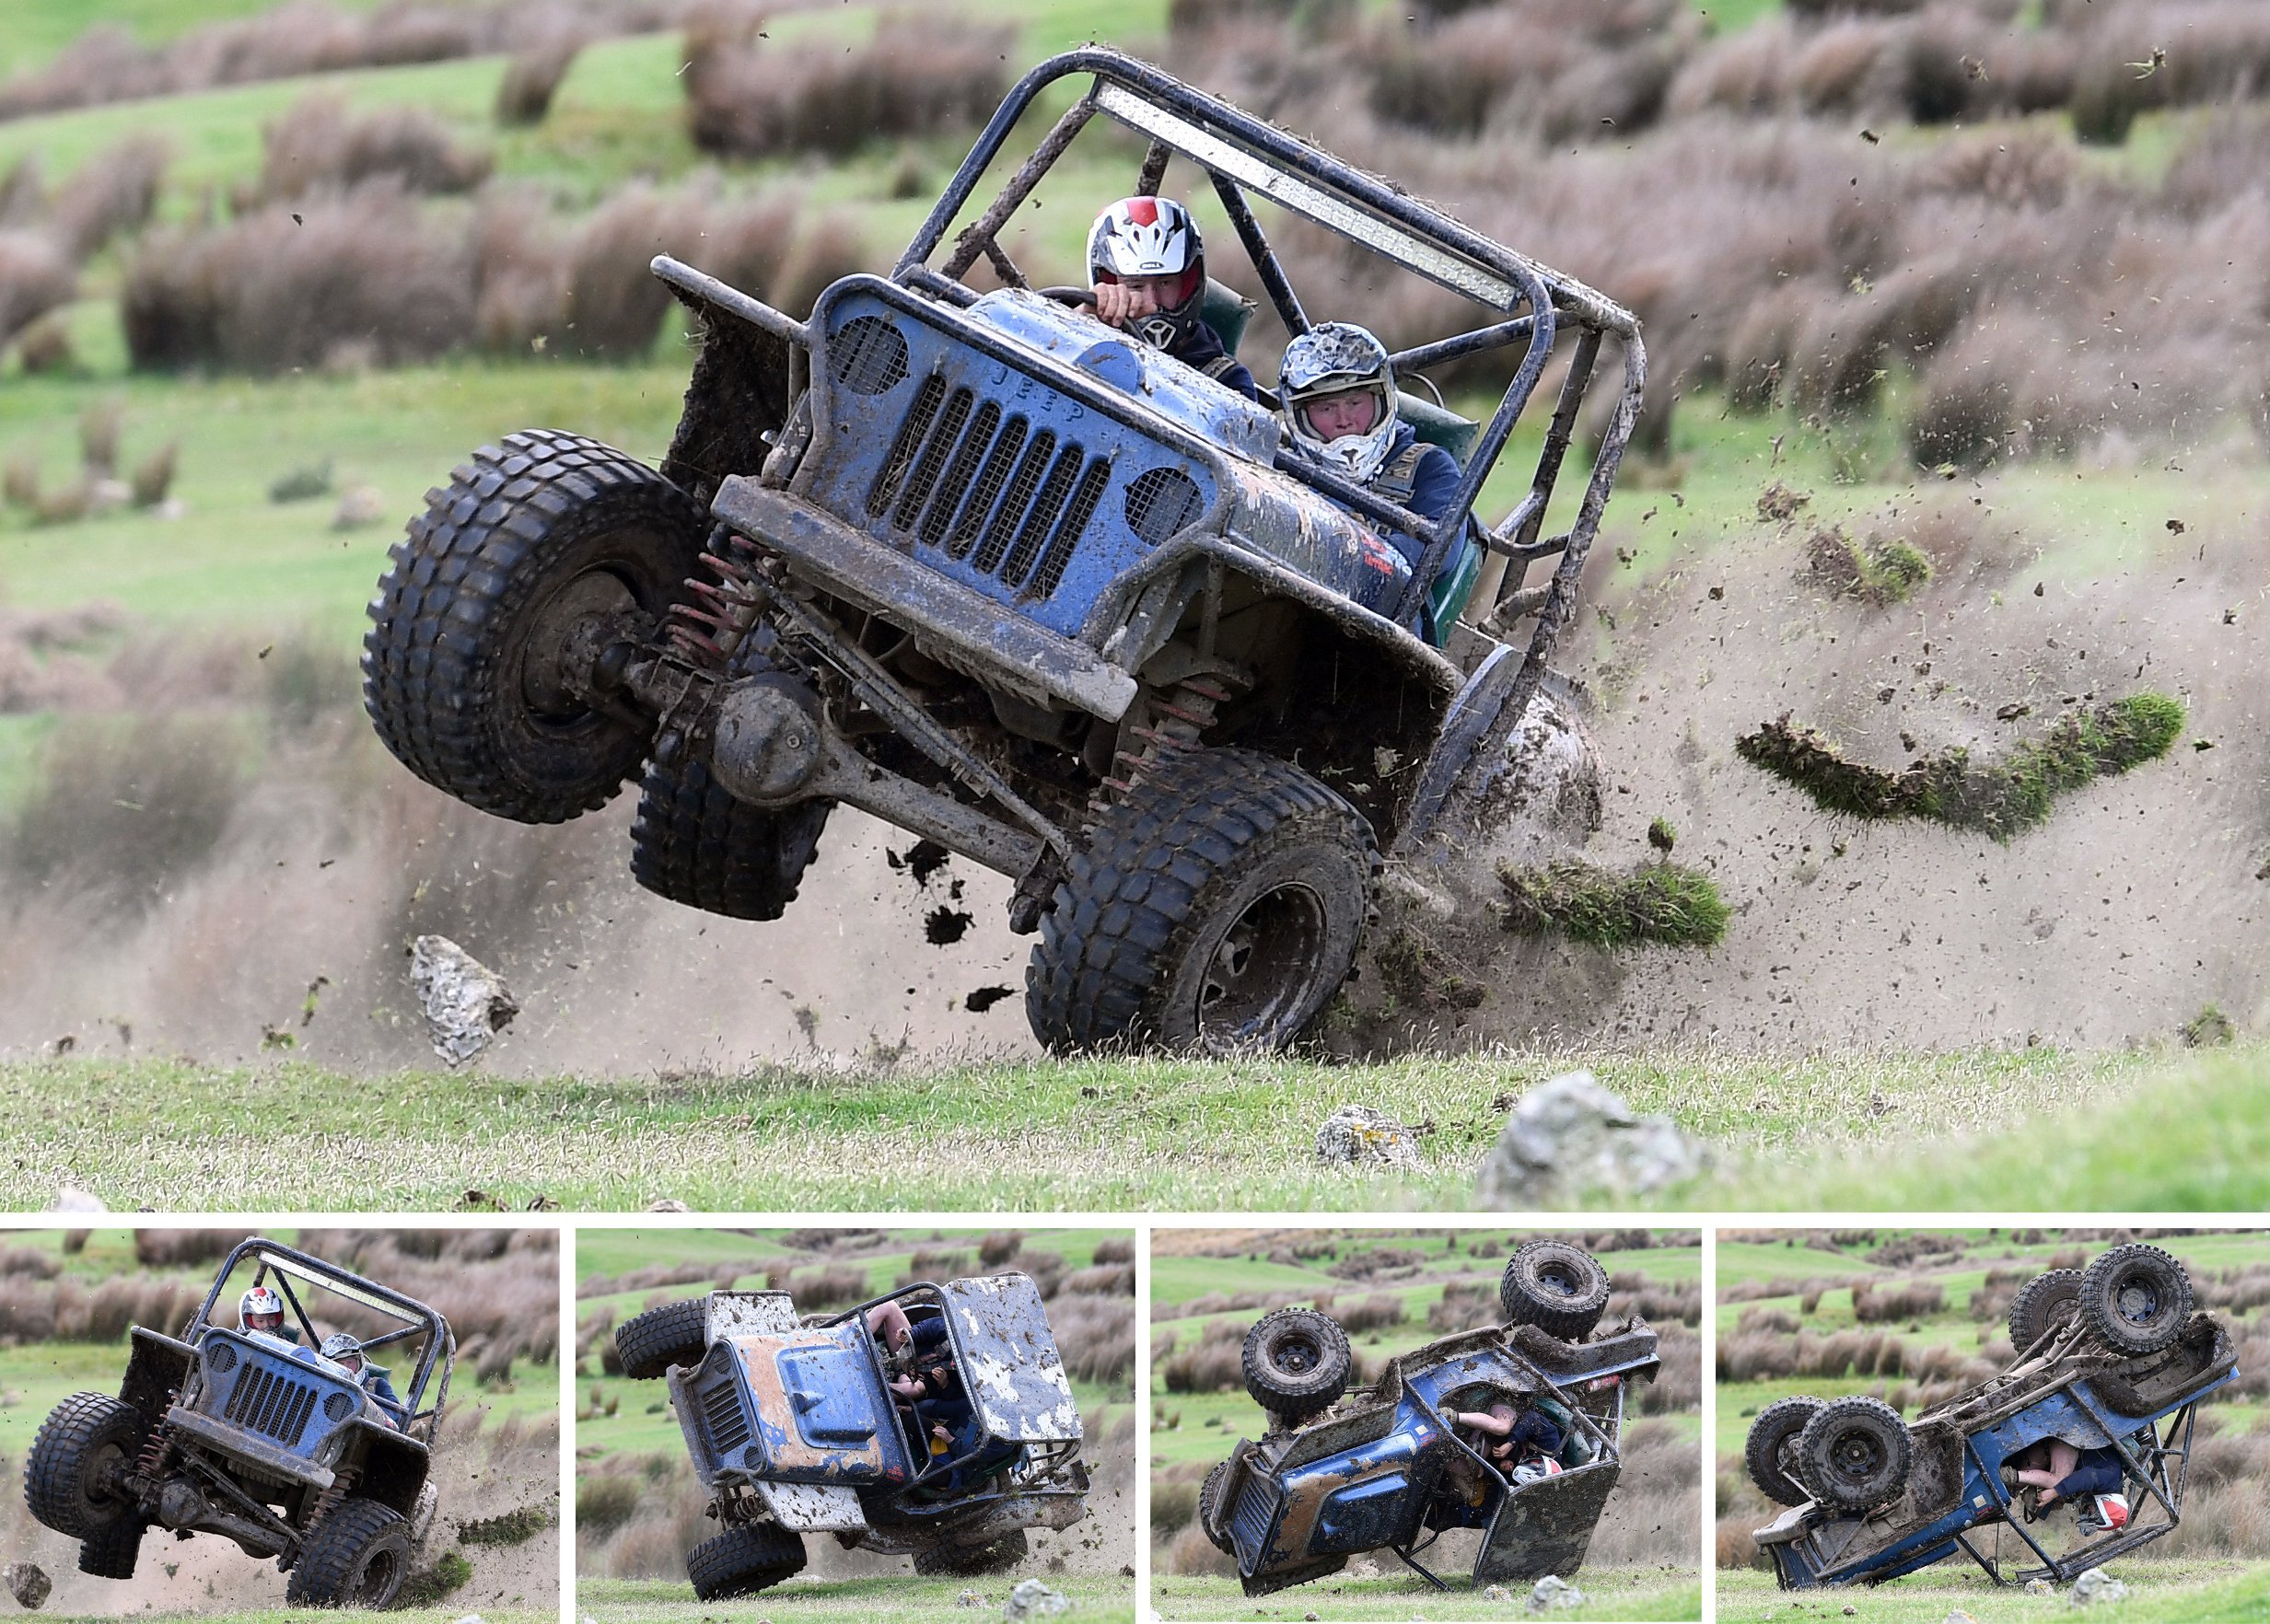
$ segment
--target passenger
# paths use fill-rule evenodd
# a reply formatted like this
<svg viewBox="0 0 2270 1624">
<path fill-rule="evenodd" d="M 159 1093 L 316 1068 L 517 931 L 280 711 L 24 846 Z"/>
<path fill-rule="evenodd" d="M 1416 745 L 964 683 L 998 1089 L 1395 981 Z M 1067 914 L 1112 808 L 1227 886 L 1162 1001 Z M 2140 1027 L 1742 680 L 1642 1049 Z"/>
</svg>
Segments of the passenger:
<svg viewBox="0 0 2270 1624">
<path fill-rule="evenodd" d="M 368 1361 L 358 1340 L 348 1333 L 337 1333 L 324 1340 L 320 1349 L 321 1356 L 345 1371 L 375 1403 L 381 1419 L 390 1427 L 399 1431 L 405 1410 L 385 1371 Z"/>
<path fill-rule="evenodd" d="M 889 1353 L 901 1363 L 900 1370 L 887 1376 L 888 1386 L 925 1438 L 932 1457 L 951 1454 L 957 1421 L 969 1415 L 968 1398 L 960 1386 L 945 1320 L 941 1314 L 926 1313 L 918 1319 L 911 1318 L 899 1302 L 891 1299 L 867 1310 L 867 1328 Z"/>
<path fill-rule="evenodd" d="M 1201 314 L 1206 283 L 1203 246 L 1195 221 L 1184 206 L 1171 199 L 1138 195 L 1115 202 L 1099 215 L 1088 237 L 1088 258 L 1098 318 L 1254 400 L 1259 390 L 1251 371 L 1230 355 Z"/>
<path fill-rule="evenodd" d="M 2084 1449 L 2053 1437 L 2030 1447 L 2015 1458 L 2019 1467 L 2015 1474 L 2018 1483 L 2037 1488 L 2036 1510 L 2044 1511 L 2058 1503 L 2095 1496 L 2117 1496 L 2123 1487 L 2124 1467 L 2117 1451 L 2109 1445 Z"/>
<path fill-rule="evenodd" d="M 1458 1413 L 1457 1422 L 1498 1442 L 1481 1444 L 1482 1450 L 1496 1467 L 1509 1477 L 1532 1453 L 1558 1467 L 1558 1457 L 1567 1438 L 1564 1429 L 1538 1406 L 1531 1405 L 1516 1413 L 1511 1404 L 1498 1401 L 1484 1411 Z"/>
<path fill-rule="evenodd" d="M 1397 415 L 1398 394 L 1387 347 L 1368 330 L 1349 322 L 1325 322 L 1295 338 L 1286 351 L 1277 384 L 1281 412 L 1295 447 L 1333 472 L 1427 519 L 1438 519 L 1450 506 L 1463 477 L 1456 458 L 1443 447 L 1418 440 L 1414 429 Z M 1416 571 L 1423 562 L 1426 542 L 1396 530 L 1385 538 Z M 1437 576 L 1461 567 L 1462 549 L 1475 545 L 1470 530 L 1467 539 L 1446 551 Z M 1425 617 L 1425 635 L 1432 644 L 1442 642 L 1430 606 Z"/>
</svg>

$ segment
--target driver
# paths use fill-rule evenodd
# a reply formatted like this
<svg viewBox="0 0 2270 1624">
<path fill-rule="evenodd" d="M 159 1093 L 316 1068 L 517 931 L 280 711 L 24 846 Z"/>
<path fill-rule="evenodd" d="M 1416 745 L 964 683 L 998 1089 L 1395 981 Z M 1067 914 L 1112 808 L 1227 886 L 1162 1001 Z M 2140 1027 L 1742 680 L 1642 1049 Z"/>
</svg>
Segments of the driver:
<svg viewBox="0 0 2270 1624">
<path fill-rule="evenodd" d="M 1476 1438 L 1477 1447 L 1509 1479 L 1532 1453 L 1555 1464 L 1566 1440 L 1564 1429 L 1540 1407 L 1532 1404 L 1516 1414 L 1511 1405 L 1500 1401 L 1484 1411 L 1457 1413 L 1457 1423 L 1499 1442 L 1488 1443 Z"/>
<path fill-rule="evenodd" d="M 1233 357 L 1200 314 L 1206 283 L 1203 246 L 1194 219 L 1182 203 L 1168 198 L 1135 195 L 1112 203 L 1097 216 L 1088 237 L 1088 258 L 1098 318 L 1254 400 L 1258 387 L 1250 370 Z"/>
<path fill-rule="evenodd" d="M 381 1419 L 391 1428 L 398 1430 L 403 1408 L 384 1370 L 368 1361 L 357 1338 L 341 1331 L 325 1339 L 320 1350 L 322 1357 L 342 1368 L 375 1403 Z"/>
<path fill-rule="evenodd" d="M 1417 440 L 1414 428 L 1397 415 L 1398 393 L 1387 347 L 1372 331 L 1352 322 L 1321 322 L 1290 342 L 1284 355 L 1278 383 L 1280 410 L 1294 447 L 1329 470 L 1427 519 L 1438 519 L 1452 505 L 1462 477 L 1457 459 L 1444 447 Z M 1424 541 L 1393 530 L 1384 538 L 1416 569 L 1424 560 Z M 1447 550 L 1438 574 L 1450 573 L 1461 563 L 1459 546 Z M 1441 644 L 1430 604 L 1425 617 L 1427 642 Z M 1463 547 L 1473 546 L 1471 525 Z"/>
<path fill-rule="evenodd" d="M 243 1293 L 239 1301 L 239 1333 L 261 1337 L 287 1344 L 292 1340 L 285 1331 L 285 1304 L 277 1292 L 257 1284 Z"/>
</svg>

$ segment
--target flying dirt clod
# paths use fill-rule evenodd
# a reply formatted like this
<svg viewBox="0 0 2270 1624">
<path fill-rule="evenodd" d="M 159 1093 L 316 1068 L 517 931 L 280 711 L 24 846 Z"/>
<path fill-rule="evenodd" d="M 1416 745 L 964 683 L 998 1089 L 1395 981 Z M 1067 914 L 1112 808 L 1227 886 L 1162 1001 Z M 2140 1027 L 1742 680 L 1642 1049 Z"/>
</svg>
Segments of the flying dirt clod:
<svg viewBox="0 0 2270 1624">
<path fill-rule="evenodd" d="M 27 1561 L 15 1561 L 7 1564 L 0 1573 L 17 1603 L 28 1610 L 37 1610 L 45 1603 L 52 1590 L 52 1579 L 38 1564 Z"/>
<path fill-rule="evenodd" d="M 411 952 L 411 980 L 427 1024 L 429 1038 L 437 1054 L 450 1067 L 460 1066 L 480 1054 L 519 1012 L 520 1005 L 502 979 L 447 937 L 426 935 L 416 938 Z"/>
</svg>

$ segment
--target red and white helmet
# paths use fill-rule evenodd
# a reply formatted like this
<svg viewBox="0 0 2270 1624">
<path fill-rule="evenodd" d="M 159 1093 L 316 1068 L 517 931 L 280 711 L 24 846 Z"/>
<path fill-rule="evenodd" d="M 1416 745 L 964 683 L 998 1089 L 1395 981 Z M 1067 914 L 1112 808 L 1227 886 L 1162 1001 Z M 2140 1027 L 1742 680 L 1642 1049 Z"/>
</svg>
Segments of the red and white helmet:
<svg viewBox="0 0 2270 1624">
<path fill-rule="evenodd" d="M 254 1286 L 242 1294 L 239 1305 L 239 1329 L 278 1332 L 284 1324 L 285 1304 L 278 1293 L 263 1286 Z"/>
<path fill-rule="evenodd" d="M 2098 1520 L 2107 1532 L 2118 1532 L 2126 1526 L 2130 1519 L 2131 1509 L 2125 1495 L 2117 1493 L 2102 1493 L 2093 1497 Z"/>
<path fill-rule="evenodd" d="M 1098 215 L 1088 237 L 1088 256 L 1091 285 L 1135 277 L 1173 277 L 1179 279 L 1160 300 L 1161 310 L 1138 336 L 1159 348 L 1170 348 L 1196 319 L 1205 278 L 1203 244 L 1197 225 L 1188 209 L 1173 199 L 1135 195 L 1112 203 Z"/>
</svg>

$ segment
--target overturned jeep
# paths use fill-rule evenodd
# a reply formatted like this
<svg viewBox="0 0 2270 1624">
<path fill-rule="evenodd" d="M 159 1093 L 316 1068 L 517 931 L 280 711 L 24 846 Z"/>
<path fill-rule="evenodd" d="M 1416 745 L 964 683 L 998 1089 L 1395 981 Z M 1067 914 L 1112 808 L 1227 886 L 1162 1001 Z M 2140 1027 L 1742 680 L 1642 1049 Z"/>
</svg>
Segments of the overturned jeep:
<svg viewBox="0 0 2270 1624">
<path fill-rule="evenodd" d="M 1088 1474 L 1080 1457 L 1083 1427 L 1038 1289 L 1028 1275 L 1012 1273 L 911 1285 L 842 1313 L 799 1317 L 788 1292 L 718 1292 L 650 1309 L 618 1327 L 615 1344 L 626 1376 L 665 1379 L 693 1465 L 723 1530 L 687 1554 L 687 1575 L 702 1601 L 751 1594 L 791 1578 L 806 1565 L 805 1534 L 831 1533 L 843 1547 L 910 1557 L 919 1575 L 1004 1572 L 1026 1560 L 1030 1528 L 1064 1529 L 1085 1516 Z"/>
<path fill-rule="evenodd" d="M 2103 1253 L 2085 1270 L 2053 1270 L 2031 1281 L 2012 1301 L 2008 1322 L 2016 1361 L 2000 1375 L 1906 1421 L 1876 1398 L 1781 1398 L 1760 1411 L 1745 1441 L 1746 1467 L 1762 1492 L 1789 1509 L 1755 1536 L 1785 1589 L 1886 1581 L 1960 1554 L 1976 1562 L 1996 1584 L 2065 1581 L 2172 1532 L 2181 1521 L 2196 1408 L 2202 1398 L 2237 1376 L 2229 1330 L 2211 1315 L 2193 1313 L 2191 1285 L 2180 1261 L 2152 1246 L 2128 1244 Z M 2117 1464 L 2118 1503 L 2106 1518 L 2089 1497 L 2075 1508 L 2078 1537 L 2045 1539 L 2033 1530 L 2045 1515 L 2036 1487 L 2018 1482 L 2018 1456 L 2054 1441 Z M 2008 1531 L 2021 1549 L 2008 1561 L 1980 1530 Z"/>
<path fill-rule="evenodd" d="M 1532 1241 L 1517 1249 L 1499 1285 L 1506 1324 L 1454 1334 L 1388 1360 L 1376 1384 L 1344 1398 L 1353 1358 L 1346 1334 L 1328 1315 L 1302 1307 L 1275 1310 L 1254 1324 L 1243 1345 L 1247 1391 L 1270 1418 L 1261 1441 L 1243 1440 L 1202 1482 L 1197 1518 L 1208 1539 L 1235 1560 L 1247 1595 L 1259 1595 L 1336 1573 L 1356 1554 L 1385 1549 L 1438 1588 L 1448 1588 L 1417 1557 L 1449 1528 L 1482 1530 L 1472 1578 L 1476 1585 L 1576 1572 L 1619 1473 L 1626 1380 L 1653 1380 L 1659 1367 L 1656 1335 L 1637 1315 L 1599 1338 L 1591 1337 L 1611 1293 L 1607 1272 L 1588 1252 L 1559 1241 Z M 1488 1458 L 1461 1431 L 1457 1416 L 1497 1405 L 1544 1409 L 1563 1433 L 1560 1453 L 1544 1467 L 1514 1468 Z"/>
<path fill-rule="evenodd" d="M 1025 987 L 1030 1027 L 1049 1048 L 1282 1046 L 1320 1015 L 1351 968 L 1386 854 L 1414 853 L 1501 797 L 1538 729 L 1525 729 L 1638 412 L 1646 363 L 1634 318 L 1613 302 L 1279 129 L 1123 54 L 1087 48 L 1042 63 L 1012 89 L 890 275 L 842 278 L 799 319 L 665 255 L 653 270 L 696 315 L 701 345 L 674 439 L 659 468 L 572 433 L 530 429 L 476 451 L 412 523 L 371 605 L 364 663 L 366 704 L 387 748 L 426 781 L 485 812 L 538 824 L 574 818 L 640 778 L 630 866 L 640 885 L 678 902 L 739 919 L 774 920 L 791 903 L 833 806 L 850 805 L 1014 879 L 1009 928 L 1037 934 Z M 1430 520 L 1294 452 L 1272 411 L 1082 312 L 1086 288 L 1034 288 L 1001 246 L 1005 226 L 1097 114 L 1149 140 L 1136 191 L 1156 193 L 1173 157 L 1204 173 L 1286 330 L 1312 325 L 1252 205 L 1256 198 L 1471 302 L 1472 329 L 1391 356 L 1397 377 L 1425 385 L 1428 366 L 1503 349 L 1511 375 L 1486 425 L 1405 390 L 1398 412 L 1462 470 L 1449 510 Z M 1558 344 L 1567 365 L 1522 494 L 1494 524 L 1473 510 Z M 1604 340 L 1621 351 L 1622 385 L 1580 499 L 1545 523 Z M 1077 76 L 1088 83 L 1000 191 L 948 240 L 1019 118 L 1054 83 Z M 1216 284 L 1201 307 L 1233 354 L 1252 302 Z M 1380 536 L 1413 538 L 1416 567 Z"/>
<path fill-rule="evenodd" d="M 234 1247 L 180 1338 L 136 1325 L 119 1397 L 81 1391 L 59 1404 L 38 1432 L 24 1468 L 27 1505 L 37 1521 L 81 1543 L 80 1569 L 99 1578 L 131 1579 L 148 1530 L 218 1534 L 289 1573 L 289 1604 L 382 1608 L 394 1603 L 432 1525 L 437 1502 L 430 1460 L 455 1353 L 447 1321 L 428 1305 L 303 1252 L 255 1236 Z M 365 1355 L 398 1346 L 413 1363 L 408 1385 L 399 1398 L 374 1395 L 355 1374 L 321 1356 L 310 1309 L 381 1330 L 357 1338 Z M 247 1286 L 272 1288 L 294 1316 L 279 1331 L 240 1329 L 215 1318 L 227 1293 Z"/>
</svg>

